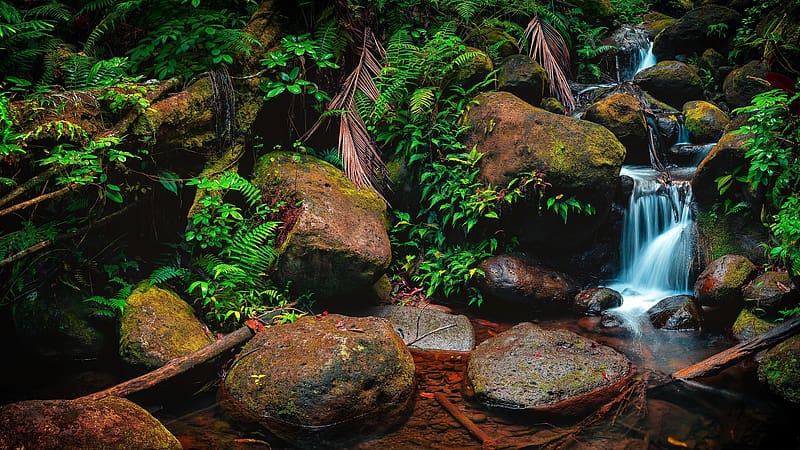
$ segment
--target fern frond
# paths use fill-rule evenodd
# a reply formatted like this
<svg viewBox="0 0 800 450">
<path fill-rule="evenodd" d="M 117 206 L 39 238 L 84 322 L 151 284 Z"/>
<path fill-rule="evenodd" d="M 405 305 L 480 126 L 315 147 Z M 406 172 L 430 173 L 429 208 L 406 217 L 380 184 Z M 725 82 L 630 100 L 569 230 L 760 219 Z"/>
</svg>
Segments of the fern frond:
<svg viewBox="0 0 800 450">
<path fill-rule="evenodd" d="M 191 275 L 191 271 L 183 267 L 175 266 L 162 266 L 153 271 L 148 278 L 150 286 L 158 285 L 177 278 L 184 279 Z"/>
<path fill-rule="evenodd" d="M 409 105 L 410 111 L 413 116 L 420 117 L 424 116 L 430 113 L 435 102 L 435 98 L 436 88 L 431 86 L 419 88 L 414 92 L 409 100 Z"/>
<path fill-rule="evenodd" d="M 204 254 L 199 256 L 195 262 L 198 267 L 204 271 L 208 273 L 212 273 L 215 266 L 223 264 L 223 260 L 215 255 L 208 254 Z"/>
<path fill-rule="evenodd" d="M 34 7 L 25 12 L 26 17 L 35 17 L 41 19 L 47 19 L 66 22 L 72 21 L 73 13 L 68 6 L 57 2 L 52 2 L 47 4 Z"/>
</svg>

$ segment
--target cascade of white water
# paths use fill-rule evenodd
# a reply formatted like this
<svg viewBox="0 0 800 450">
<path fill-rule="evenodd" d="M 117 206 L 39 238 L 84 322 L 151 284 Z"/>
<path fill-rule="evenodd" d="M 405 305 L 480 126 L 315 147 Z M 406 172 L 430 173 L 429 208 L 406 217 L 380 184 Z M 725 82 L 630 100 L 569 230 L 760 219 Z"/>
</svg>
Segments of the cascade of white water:
<svg viewBox="0 0 800 450">
<path fill-rule="evenodd" d="M 678 135 L 676 145 L 684 145 L 691 144 L 689 138 L 689 134 L 688 130 L 681 119 L 678 123 Z"/>
<path fill-rule="evenodd" d="M 610 287 L 622 293 L 624 300 L 622 307 L 615 310 L 624 316 L 636 316 L 660 300 L 671 295 L 689 293 L 689 268 L 691 264 L 694 239 L 694 218 L 691 210 L 692 192 L 688 181 L 674 180 L 666 185 L 659 181 L 658 172 L 648 167 L 626 167 L 621 172 L 633 178 L 634 187 L 624 219 L 621 249 L 621 271 L 619 277 Z"/>
<path fill-rule="evenodd" d="M 653 42 L 651 41 L 646 49 L 642 47 L 639 49 L 640 55 L 639 62 L 634 72 L 634 75 L 647 68 L 653 66 L 657 63 L 657 59 L 653 53 Z"/>
</svg>

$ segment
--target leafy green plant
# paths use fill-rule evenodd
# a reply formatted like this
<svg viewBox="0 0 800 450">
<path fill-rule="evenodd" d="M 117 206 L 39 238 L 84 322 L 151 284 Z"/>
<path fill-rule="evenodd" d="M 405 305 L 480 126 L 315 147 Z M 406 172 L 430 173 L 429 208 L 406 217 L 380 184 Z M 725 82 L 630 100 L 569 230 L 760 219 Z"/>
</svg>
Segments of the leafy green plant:
<svg viewBox="0 0 800 450">
<path fill-rule="evenodd" d="M 729 174 L 717 179 L 720 194 L 725 194 L 735 182 L 744 182 L 751 193 L 763 193 L 761 219 L 770 232 L 770 242 L 763 243 L 769 255 L 796 275 L 800 274 L 800 200 L 800 158 L 800 119 L 796 105 L 800 99 L 793 86 L 785 89 L 773 89 L 753 97 L 750 105 L 738 109 L 734 112 L 747 115 L 747 122 L 735 132 L 747 136 L 745 156 L 747 160 L 746 174 Z M 733 205 L 736 199 L 728 199 L 728 205 Z M 749 199 L 739 199 L 737 205 Z"/>
<path fill-rule="evenodd" d="M 186 184 L 204 190 L 204 195 L 200 201 L 200 207 L 192 216 L 192 222 L 185 236 L 185 243 L 189 246 L 190 254 L 200 252 L 187 266 L 175 264 L 158 267 L 150 276 L 150 284 L 158 284 L 179 280 L 209 315 L 221 325 L 238 322 L 259 315 L 287 298 L 287 290 L 274 286 L 269 276 L 277 255 L 273 247 L 280 222 L 268 219 L 282 206 L 280 202 L 272 207 L 263 202 L 261 191 L 250 182 L 234 172 L 224 172 L 218 179 L 192 179 Z M 232 193 L 239 193 L 244 200 L 244 208 L 226 200 Z"/>
<path fill-rule="evenodd" d="M 105 264 L 104 269 L 108 280 L 104 285 L 104 289 L 113 293 L 109 296 L 96 295 L 85 299 L 84 302 L 92 304 L 94 308 L 93 315 L 101 317 L 115 318 L 119 318 L 124 311 L 127 300 L 135 286 L 123 277 L 128 270 L 133 269 L 138 271 L 139 267 L 137 261 L 129 261 L 123 256 L 119 263 Z"/>
<path fill-rule="evenodd" d="M 296 95 L 303 94 L 312 95 L 317 105 L 320 110 L 323 102 L 331 100 L 328 94 L 318 88 L 317 85 L 306 79 L 306 61 L 312 62 L 320 69 L 336 69 L 340 67 L 334 62 L 335 54 L 325 51 L 325 47 L 321 43 L 311 39 L 311 33 L 300 35 L 292 35 L 282 38 L 280 48 L 269 52 L 261 61 L 262 66 L 269 71 L 277 73 L 275 79 L 262 78 L 259 88 L 265 93 L 264 98 L 268 100 L 286 92 Z"/>
</svg>

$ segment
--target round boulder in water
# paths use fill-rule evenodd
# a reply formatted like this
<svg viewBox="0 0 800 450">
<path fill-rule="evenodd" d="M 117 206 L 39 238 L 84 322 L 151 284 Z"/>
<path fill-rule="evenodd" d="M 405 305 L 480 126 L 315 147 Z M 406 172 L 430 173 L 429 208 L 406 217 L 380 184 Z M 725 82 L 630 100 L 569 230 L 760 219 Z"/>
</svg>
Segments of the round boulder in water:
<svg viewBox="0 0 800 450">
<path fill-rule="evenodd" d="M 479 265 L 484 274 L 479 281 L 479 287 L 483 295 L 488 299 L 528 305 L 538 309 L 553 309 L 559 306 L 569 307 L 569 303 L 574 297 L 577 291 L 575 283 L 566 275 L 528 260 L 526 258 L 510 255 L 498 255 L 487 258 Z"/>
<path fill-rule="evenodd" d="M 623 355 L 611 348 L 566 330 L 546 330 L 532 323 L 524 322 L 478 345 L 472 353 L 468 362 L 467 372 L 471 393 L 478 400 L 490 406 L 512 409 L 523 409 L 538 412 L 568 416 L 583 414 L 612 399 L 633 375 L 634 371 L 630 361 Z"/>
<path fill-rule="evenodd" d="M 609 288 L 591 288 L 579 292 L 575 297 L 575 307 L 577 311 L 585 315 L 594 316 L 600 315 L 602 311 L 622 305 L 622 295 L 618 292 Z"/>
<path fill-rule="evenodd" d="M 702 81 L 695 68 L 679 61 L 667 60 L 659 62 L 655 65 L 641 71 L 635 76 L 635 80 L 639 86 L 656 98 L 675 108 L 680 108 L 688 101 L 700 99 L 704 97 Z"/>
<path fill-rule="evenodd" d="M 743 256 L 737 255 L 725 255 L 710 263 L 697 279 L 694 288 L 694 296 L 702 306 L 715 307 L 734 304 L 737 306 L 737 314 L 742 300 L 742 287 L 757 276 L 757 267 L 749 260 Z"/>
<path fill-rule="evenodd" d="M 683 113 L 686 127 L 689 133 L 690 141 L 696 144 L 709 143 L 716 141 L 723 135 L 725 128 L 730 121 L 729 116 L 714 104 L 704 101 L 691 101 L 683 104 Z"/>
<path fill-rule="evenodd" d="M 666 330 L 681 331 L 700 330 L 703 323 L 702 309 L 695 301 L 693 297 L 689 295 L 677 295 L 662 299 L 647 311 L 648 317 L 655 328 Z"/>
<path fill-rule="evenodd" d="M 269 327 L 251 339 L 234 362 L 225 379 L 222 404 L 228 412 L 240 419 L 260 424 L 276 435 L 300 448 L 340 448 L 351 442 L 382 432 L 405 418 L 411 406 L 415 368 L 411 354 L 388 320 L 374 317 L 359 318 L 332 314 L 327 316 L 304 317 L 291 324 Z"/>
</svg>

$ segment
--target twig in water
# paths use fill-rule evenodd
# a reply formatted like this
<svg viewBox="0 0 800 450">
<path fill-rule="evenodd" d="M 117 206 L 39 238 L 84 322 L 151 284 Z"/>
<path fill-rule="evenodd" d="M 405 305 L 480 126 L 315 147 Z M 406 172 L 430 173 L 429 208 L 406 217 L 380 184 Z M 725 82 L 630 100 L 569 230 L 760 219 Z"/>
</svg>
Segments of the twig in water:
<svg viewBox="0 0 800 450">
<path fill-rule="evenodd" d="M 415 343 L 423 339 L 428 336 L 440 331 L 442 331 L 449 328 L 455 327 L 456 325 L 457 324 L 453 323 L 435 329 L 423 334 L 423 335 L 419 336 L 413 340 L 409 342 L 406 343 L 407 346 L 413 345 Z"/>
</svg>

